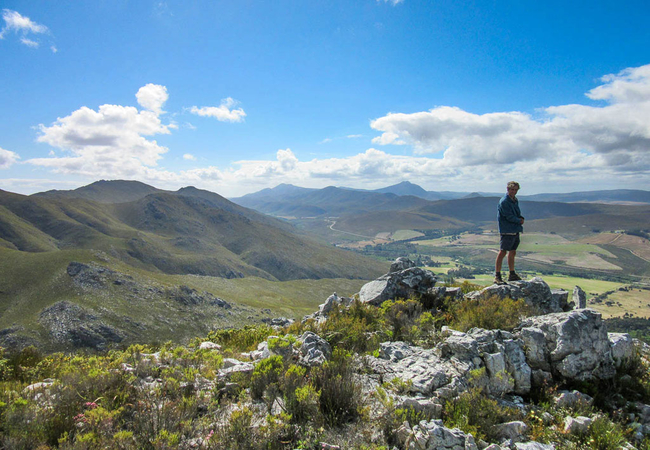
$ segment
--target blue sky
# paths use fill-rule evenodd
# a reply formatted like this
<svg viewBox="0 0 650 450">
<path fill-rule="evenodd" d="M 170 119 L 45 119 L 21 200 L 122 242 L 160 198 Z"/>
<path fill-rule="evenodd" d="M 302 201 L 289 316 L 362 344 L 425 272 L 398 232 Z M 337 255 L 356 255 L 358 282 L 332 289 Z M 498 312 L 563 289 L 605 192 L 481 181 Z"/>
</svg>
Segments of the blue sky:
<svg viewBox="0 0 650 450">
<path fill-rule="evenodd" d="M 408 180 L 429 190 L 500 191 L 511 178 L 520 181 L 523 193 L 625 188 L 650 189 L 650 4 L 646 1 L 441 1 L 427 0 L 125 1 L 5 1 L 0 2 L 0 189 L 27 194 L 49 189 L 72 189 L 100 179 L 135 179 L 167 190 L 192 185 L 234 197 L 286 182 L 307 187 L 344 186 L 373 189 Z"/>
</svg>

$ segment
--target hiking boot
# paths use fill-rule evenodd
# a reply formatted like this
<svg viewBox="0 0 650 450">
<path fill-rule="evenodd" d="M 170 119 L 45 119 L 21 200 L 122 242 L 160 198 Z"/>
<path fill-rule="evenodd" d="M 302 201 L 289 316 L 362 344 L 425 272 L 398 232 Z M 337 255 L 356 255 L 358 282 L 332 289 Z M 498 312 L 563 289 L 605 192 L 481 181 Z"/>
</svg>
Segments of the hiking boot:
<svg viewBox="0 0 650 450">
<path fill-rule="evenodd" d="M 495 276 L 494 280 L 494 284 L 501 285 L 502 285 L 506 284 L 502 278 L 500 273 L 497 273 Z"/>
<path fill-rule="evenodd" d="M 518 274 L 514 272 L 510 272 L 509 274 L 508 281 L 521 281 L 522 279 Z"/>
</svg>

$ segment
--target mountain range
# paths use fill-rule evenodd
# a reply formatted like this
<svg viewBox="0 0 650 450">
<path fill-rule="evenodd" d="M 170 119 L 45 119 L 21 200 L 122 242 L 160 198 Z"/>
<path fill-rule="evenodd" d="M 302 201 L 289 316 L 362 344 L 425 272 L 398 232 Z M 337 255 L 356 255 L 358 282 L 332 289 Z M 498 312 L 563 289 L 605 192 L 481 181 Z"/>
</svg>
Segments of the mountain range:
<svg viewBox="0 0 650 450">
<path fill-rule="evenodd" d="M 336 219 L 336 230 L 371 236 L 381 232 L 393 232 L 401 229 L 430 230 L 461 230 L 479 227 L 494 227 L 496 219 L 496 205 L 501 194 L 483 193 L 452 193 L 459 198 L 443 200 L 426 200 L 424 196 L 435 197 L 442 193 L 431 193 L 414 184 L 405 182 L 376 191 L 364 191 L 345 188 L 329 187 L 321 189 L 309 189 L 288 185 L 283 185 L 234 199 L 239 204 L 273 216 L 295 219 Z M 592 230 L 645 229 L 650 220 L 650 192 L 640 191 L 618 190 L 613 191 L 578 192 L 569 194 L 543 194 L 519 197 L 529 231 L 541 230 L 577 234 Z"/>
<path fill-rule="evenodd" d="M 71 191 L 54 191 L 27 196 L 0 191 L 0 246 L 27 252 L 44 252 L 65 249 L 90 249 L 103 251 L 135 267 L 171 274 L 190 274 L 226 277 L 256 276 L 273 280 L 312 278 L 369 278 L 381 272 L 380 263 L 367 260 L 355 254 L 318 243 L 300 234 L 289 224 L 238 205 L 214 193 L 189 187 L 173 192 L 160 190 L 138 182 L 102 181 Z"/>
</svg>

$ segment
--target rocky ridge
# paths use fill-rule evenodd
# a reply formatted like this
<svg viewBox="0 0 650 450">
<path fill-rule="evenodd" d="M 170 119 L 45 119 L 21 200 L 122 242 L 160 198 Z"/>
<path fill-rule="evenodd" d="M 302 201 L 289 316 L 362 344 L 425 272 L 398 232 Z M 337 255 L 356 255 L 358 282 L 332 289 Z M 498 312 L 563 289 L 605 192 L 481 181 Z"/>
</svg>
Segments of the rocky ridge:
<svg viewBox="0 0 650 450">
<path fill-rule="evenodd" d="M 388 382 L 397 383 L 402 387 L 399 392 L 386 392 L 395 407 L 410 408 L 427 418 L 416 423 L 404 422 L 394 430 L 402 449 L 489 449 L 548 450 L 555 446 L 529 440 L 528 426 L 522 421 L 503 422 L 495 427 L 498 438 L 495 442 L 484 442 L 461 430 L 446 428 L 441 420 L 444 405 L 455 400 L 473 387 L 482 389 L 489 397 L 522 413 L 534 412 L 537 408 L 528 400 L 536 389 L 552 384 L 561 385 L 611 380 L 620 368 L 639 354 L 649 355 L 648 349 L 625 333 L 608 333 L 601 315 L 592 309 L 582 308 L 578 290 L 576 301 L 568 302 L 568 292 L 551 290 L 541 277 L 488 288 L 463 296 L 458 290 L 437 288 L 435 277 L 415 269 L 410 261 L 401 259 L 391 267 L 391 272 L 367 284 L 355 298 L 340 297 L 335 293 L 326 299 L 316 312 L 302 319 L 306 323 L 325 323 L 334 308 L 349 308 L 356 299 L 371 305 L 379 305 L 384 301 L 408 295 L 415 297 L 434 308 L 443 300 L 463 301 L 492 296 L 521 298 L 540 314 L 526 318 L 512 331 L 473 328 L 466 333 L 443 327 L 436 345 L 426 348 L 401 341 L 384 341 L 375 355 L 355 355 L 356 379 L 369 402 L 375 402 L 373 394 Z M 200 379 L 185 387 L 203 395 L 222 385 L 217 396 L 227 396 L 237 391 L 238 374 L 251 374 L 259 363 L 275 356 L 307 368 L 321 366 L 332 357 L 332 348 L 324 338 L 308 330 L 299 336 L 283 335 L 279 327 L 290 323 L 282 318 L 272 322 L 279 330 L 278 336 L 270 336 L 253 351 L 225 359 L 214 380 Z M 629 426 L 636 430 L 636 439 L 640 442 L 650 435 L 650 405 L 637 402 L 628 406 L 638 412 L 629 417 Z M 552 401 L 559 407 L 593 403 L 593 399 L 581 391 L 556 391 Z M 584 434 L 599 417 L 566 415 L 563 433 Z M 220 346 L 212 342 L 202 342 L 201 350 L 220 352 Z M 163 366 L 159 354 L 142 355 L 153 364 Z M 283 408 L 274 403 L 271 413 L 279 413 Z M 136 373 L 133 367 L 124 364 L 123 370 Z M 370 414 L 376 414 L 380 407 L 374 403 Z M 141 380 L 153 387 L 157 380 Z M 323 443 L 322 448 L 340 448 Z M 541 420 L 551 421 L 542 415 Z"/>
</svg>

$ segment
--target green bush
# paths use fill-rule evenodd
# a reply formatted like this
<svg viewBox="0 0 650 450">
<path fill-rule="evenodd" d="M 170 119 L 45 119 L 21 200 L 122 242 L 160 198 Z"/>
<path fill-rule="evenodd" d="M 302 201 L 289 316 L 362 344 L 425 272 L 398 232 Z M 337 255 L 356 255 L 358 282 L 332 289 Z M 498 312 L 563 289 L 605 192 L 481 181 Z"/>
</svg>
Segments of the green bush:
<svg viewBox="0 0 650 450">
<path fill-rule="evenodd" d="M 266 325 L 261 325 L 257 326 L 248 326 L 238 329 L 223 329 L 212 331 L 208 334 L 208 340 L 219 344 L 234 351 L 242 352 L 247 351 L 254 350 L 259 343 L 267 339 L 267 337 L 276 333 L 274 329 Z"/>
<path fill-rule="evenodd" d="M 361 388 L 354 378 L 354 372 L 351 365 L 351 356 L 345 351 L 341 349 L 335 349 L 332 358 L 321 366 L 312 370 L 312 382 L 315 390 L 320 392 L 320 411 L 327 425 L 334 427 L 353 421 L 359 417 L 362 400 Z"/>
<path fill-rule="evenodd" d="M 251 379 L 251 396 L 255 399 L 262 399 L 267 391 L 272 390 L 277 391 L 278 387 L 278 383 L 284 371 L 284 362 L 282 357 L 278 355 L 275 355 L 260 361 L 255 367 Z"/>
<path fill-rule="evenodd" d="M 446 427 L 453 428 L 458 428 L 467 433 L 471 433 L 476 440 L 484 439 L 490 442 L 496 442 L 498 439 L 494 432 L 494 426 L 501 423 L 521 419 L 521 415 L 519 411 L 510 408 L 499 406 L 496 400 L 487 397 L 481 389 L 476 387 L 471 387 L 468 391 L 464 392 L 452 401 L 447 401 L 444 406 L 443 413 L 443 420 Z"/>
<path fill-rule="evenodd" d="M 481 298 L 477 300 L 466 300 L 452 303 L 449 308 L 449 326 L 454 329 L 461 331 L 466 331 L 474 327 L 489 329 L 500 329 L 509 331 L 513 329 L 520 323 L 523 318 L 531 316 L 535 314 L 535 310 L 524 302 L 523 298 L 515 300 L 508 298 L 501 299 L 497 296 L 492 296 L 485 298 Z"/>
</svg>

